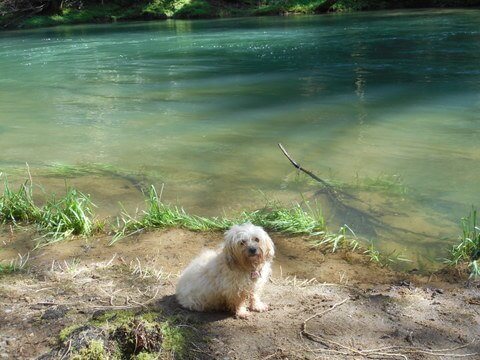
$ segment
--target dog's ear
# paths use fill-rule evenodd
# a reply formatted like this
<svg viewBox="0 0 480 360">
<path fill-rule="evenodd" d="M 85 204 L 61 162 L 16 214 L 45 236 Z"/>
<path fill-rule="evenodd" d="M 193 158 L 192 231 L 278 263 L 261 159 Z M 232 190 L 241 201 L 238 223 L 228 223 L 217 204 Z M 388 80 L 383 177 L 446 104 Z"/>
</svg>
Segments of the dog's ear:
<svg viewBox="0 0 480 360">
<path fill-rule="evenodd" d="M 236 238 L 240 232 L 240 226 L 238 225 L 232 225 L 224 234 L 224 240 L 226 244 L 232 244 L 234 243 Z"/>
<path fill-rule="evenodd" d="M 266 259 L 267 261 L 271 261 L 273 259 L 275 251 L 273 242 L 267 233 L 265 236 L 266 252 Z"/>
<path fill-rule="evenodd" d="M 224 233 L 224 238 L 223 251 L 225 255 L 226 263 L 231 270 L 234 264 L 234 259 L 232 255 L 232 246 L 235 240 L 236 230 L 236 225 L 234 225 Z"/>
<path fill-rule="evenodd" d="M 226 263 L 229 269 L 232 269 L 234 264 L 234 258 L 230 255 L 232 254 L 226 253 L 225 254 Z"/>
</svg>

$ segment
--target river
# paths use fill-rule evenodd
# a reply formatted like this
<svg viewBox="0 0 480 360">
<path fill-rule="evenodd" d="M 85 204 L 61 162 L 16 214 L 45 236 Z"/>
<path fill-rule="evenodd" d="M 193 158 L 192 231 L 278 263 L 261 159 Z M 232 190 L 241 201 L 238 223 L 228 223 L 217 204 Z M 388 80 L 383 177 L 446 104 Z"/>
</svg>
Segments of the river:
<svg viewBox="0 0 480 360">
<path fill-rule="evenodd" d="M 43 192 L 64 188 L 64 179 L 92 196 L 102 215 L 116 215 L 119 201 L 130 210 L 140 206 L 139 184 L 164 186 L 163 200 L 181 205 L 189 212 L 204 215 L 220 215 L 261 206 L 267 199 L 278 199 L 284 204 L 318 197 L 318 184 L 298 175 L 276 145 L 281 142 L 298 162 L 327 181 L 359 193 L 356 184 L 372 184 L 367 194 L 362 186 L 364 207 L 393 227 L 413 229 L 411 234 L 380 237 L 379 248 L 396 249 L 414 258 L 415 264 L 437 259 L 460 233 L 459 219 L 480 203 L 480 10 L 427 10 L 191 21 L 169 21 L 73 26 L 0 32 L 0 172 L 15 180 L 27 177 L 26 165 Z M 350 221 L 336 218 L 334 224 Z"/>
</svg>

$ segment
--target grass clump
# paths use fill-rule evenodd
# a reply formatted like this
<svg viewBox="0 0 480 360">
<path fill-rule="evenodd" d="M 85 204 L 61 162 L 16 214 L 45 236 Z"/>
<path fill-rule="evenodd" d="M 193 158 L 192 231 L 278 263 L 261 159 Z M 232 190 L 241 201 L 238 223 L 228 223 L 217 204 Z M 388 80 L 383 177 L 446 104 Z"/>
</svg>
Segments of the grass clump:
<svg viewBox="0 0 480 360">
<path fill-rule="evenodd" d="M 386 266 L 390 265 L 394 263 L 403 262 L 411 262 L 411 260 L 407 258 L 402 254 L 396 250 L 394 250 L 389 253 L 383 253 L 374 246 L 373 242 L 369 242 L 369 244 L 363 252 L 369 259 L 371 263 L 372 262 L 380 264 L 382 266 Z"/>
<path fill-rule="evenodd" d="M 220 230 L 224 230 L 234 223 L 226 219 L 212 218 L 208 218 L 187 214 L 184 209 L 162 203 L 161 196 L 158 195 L 155 187 L 151 186 L 146 200 L 147 208 L 139 219 L 133 217 L 124 211 L 117 227 L 116 234 L 113 238 L 111 244 L 126 236 L 131 235 L 139 231 L 151 228 L 160 228 L 179 227 L 195 231 Z"/>
<path fill-rule="evenodd" d="M 96 339 L 90 341 L 87 347 L 83 348 L 76 354 L 71 357 L 72 360 L 105 360 L 110 359 L 104 347 L 104 343 L 100 340 L 94 340 Z"/>
<path fill-rule="evenodd" d="M 183 358 L 188 348 L 188 339 L 192 338 L 192 333 L 188 328 L 180 327 L 175 323 L 175 319 L 171 320 L 173 319 L 164 321 L 161 327 L 162 334 L 163 336 L 162 349 L 167 352 L 175 354 L 178 354 L 180 358 Z"/>
<path fill-rule="evenodd" d="M 286 208 L 274 202 L 270 202 L 264 209 L 251 212 L 244 212 L 240 217 L 241 222 L 251 222 L 256 225 L 261 226 L 269 230 L 295 235 L 300 234 L 317 235 L 322 234 L 325 229 L 325 222 L 318 205 L 315 209 L 310 206 L 308 202 L 304 201 L 302 204 L 297 203 L 290 208 Z"/>
<path fill-rule="evenodd" d="M 14 264 L 10 263 L 4 263 L 0 262 L 0 275 L 5 274 L 9 274 L 15 272 L 16 269 L 15 268 Z"/>
<path fill-rule="evenodd" d="M 160 352 L 162 348 L 163 339 L 162 328 L 161 324 L 156 322 L 151 322 L 135 317 L 130 320 L 119 325 L 112 334 L 113 338 L 117 341 L 122 353 L 122 358 L 131 358 L 142 353 L 145 355 Z"/>
<path fill-rule="evenodd" d="M 65 238 L 71 235 L 83 235 L 87 236 L 91 235 L 95 226 L 92 209 L 93 205 L 89 197 L 76 189 L 67 187 L 65 196 L 57 199 L 54 195 L 43 207 L 39 207 L 34 203 L 33 188 L 31 179 L 22 184 L 18 191 L 13 191 L 5 178 L 3 195 L 0 198 L 0 223 L 10 223 L 15 225 L 26 224 L 36 224 L 39 232 L 44 233 L 42 238 L 47 239 L 47 243 L 57 241 Z"/>
<path fill-rule="evenodd" d="M 22 256 L 20 253 L 18 256 L 19 257 L 8 262 L 0 262 L 0 275 L 4 275 L 9 274 L 23 270 L 26 266 L 27 263 L 29 259 L 29 253 L 26 253 L 28 254 Z"/>
<path fill-rule="evenodd" d="M 9 222 L 14 224 L 23 223 L 30 223 L 35 221 L 39 217 L 40 210 L 34 203 L 33 198 L 33 194 L 31 182 L 27 181 L 21 185 L 17 192 L 10 188 L 7 178 L 5 178 L 3 196 L 0 197 L 0 223 L 7 223 Z"/>
<path fill-rule="evenodd" d="M 312 243 L 313 247 L 318 248 L 327 249 L 333 253 L 340 250 L 355 252 L 359 251 L 368 258 L 370 262 L 379 264 L 382 266 L 387 266 L 393 263 L 404 262 L 412 262 L 403 255 L 395 250 L 387 254 L 381 253 L 374 245 L 372 241 L 368 241 L 368 245 L 361 245 L 352 229 L 348 225 L 344 225 L 339 229 L 338 233 L 330 233 L 324 232 L 322 237 L 313 240 Z M 352 235 L 348 235 L 349 232 Z"/>
<path fill-rule="evenodd" d="M 461 219 L 462 233 L 459 243 L 453 246 L 450 252 L 450 256 L 446 263 L 456 266 L 463 263 L 467 263 L 470 271 L 470 278 L 474 278 L 476 279 L 480 277 L 480 228 L 477 222 L 477 210 L 473 208 L 468 216 Z"/>
<path fill-rule="evenodd" d="M 53 241 L 63 239 L 71 235 L 91 235 L 94 227 L 92 208 L 93 204 L 88 196 L 73 188 L 67 188 L 65 196 L 59 199 L 53 197 L 40 211 L 38 219 L 39 226 L 46 231 Z"/>
<path fill-rule="evenodd" d="M 61 330 L 59 334 L 59 338 L 62 343 L 67 341 L 69 337 L 75 330 L 79 329 L 82 325 L 77 324 L 73 324 Z"/>
<path fill-rule="evenodd" d="M 313 240 L 312 243 L 313 247 L 317 247 L 331 249 L 332 252 L 342 249 L 346 249 L 354 251 L 359 247 L 359 242 L 355 237 L 355 233 L 346 225 L 342 226 L 337 234 L 334 234 L 323 232 L 321 238 Z M 347 237 L 347 230 L 350 231 L 353 237 Z"/>
<path fill-rule="evenodd" d="M 264 209 L 250 212 L 244 212 L 237 217 L 230 219 L 223 217 L 216 217 L 208 218 L 186 213 L 184 209 L 163 203 L 154 186 L 151 186 L 146 200 L 147 208 L 139 218 L 134 217 L 124 211 L 118 222 L 116 233 L 112 240 L 112 244 L 124 237 L 146 229 L 178 227 L 194 231 L 223 231 L 235 224 L 249 222 L 269 230 L 290 234 L 298 234 L 317 235 L 325 230 L 325 223 L 320 211 L 312 209 L 307 202 L 303 204 L 306 210 L 299 203 L 290 208 L 285 208 L 274 202 L 270 202 Z"/>
</svg>

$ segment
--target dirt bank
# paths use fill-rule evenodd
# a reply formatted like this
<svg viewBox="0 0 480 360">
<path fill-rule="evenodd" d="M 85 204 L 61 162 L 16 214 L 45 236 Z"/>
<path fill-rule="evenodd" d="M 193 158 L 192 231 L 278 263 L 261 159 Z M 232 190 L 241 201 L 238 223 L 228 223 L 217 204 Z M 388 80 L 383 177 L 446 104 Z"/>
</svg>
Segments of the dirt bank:
<svg viewBox="0 0 480 360">
<path fill-rule="evenodd" d="M 214 247 L 223 240 L 221 233 L 194 233 L 178 229 L 152 232 L 125 239 L 108 248 L 108 236 L 89 240 L 75 239 L 34 251 L 30 233 L 10 235 L 6 229 L 0 236 L 0 260 L 11 259 L 30 250 L 29 271 L 0 277 L 0 358 L 11 359 L 54 358 L 72 359 L 76 351 L 71 341 L 59 341 L 59 333 L 66 328 L 91 322 L 100 311 L 130 309 L 138 313 L 156 312 L 181 317 L 193 334 L 183 355 L 163 352 L 160 358 L 243 359 L 341 359 L 352 358 L 405 359 L 429 359 L 480 358 L 480 289 L 478 284 L 465 279 L 439 274 L 428 276 L 394 273 L 370 263 L 360 255 L 324 253 L 311 249 L 305 238 L 272 234 L 277 250 L 272 278 L 265 290 L 264 299 L 272 306 L 268 313 L 252 314 L 249 320 L 237 320 L 225 313 L 195 313 L 180 309 L 173 296 L 178 272 L 204 247 Z"/>
</svg>

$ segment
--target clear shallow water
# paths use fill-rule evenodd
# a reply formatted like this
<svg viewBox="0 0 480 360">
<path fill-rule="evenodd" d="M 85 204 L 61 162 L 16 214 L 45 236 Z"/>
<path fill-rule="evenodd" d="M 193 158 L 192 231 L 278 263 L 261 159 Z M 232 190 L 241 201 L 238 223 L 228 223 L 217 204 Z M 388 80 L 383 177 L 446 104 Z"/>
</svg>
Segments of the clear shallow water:
<svg viewBox="0 0 480 360">
<path fill-rule="evenodd" d="M 480 200 L 480 11 L 427 11 L 350 14 L 307 17 L 266 18 L 198 21 L 173 21 L 93 26 L 80 26 L 0 33 L 0 171 L 7 172 L 28 162 L 32 171 L 51 165 L 105 164 L 120 169 L 125 174 L 147 174 L 156 185 L 165 184 L 165 196 L 194 212 L 206 215 L 221 214 L 224 209 L 250 208 L 263 203 L 263 196 L 257 190 L 286 201 L 300 200 L 299 193 L 313 190 L 289 185 L 294 170 L 275 145 L 281 141 L 301 164 L 325 178 L 350 183 L 357 177 L 400 176 L 425 218 L 443 216 L 453 224 Z M 121 185 L 106 179 L 83 182 L 83 190 L 102 198 L 93 200 L 117 208 L 113 187 Z M 415 238 L 415 252 L 427 252 L 444 244 Z M 455 238 L 460 229 L 453 227 L 438 235 Z M 402 211 L 401 200 L 395 200 L 395 211 Z M 395 239 L 396 246 L 405 247 L 401 239 Z"/>
</svg>

